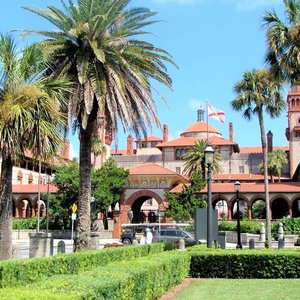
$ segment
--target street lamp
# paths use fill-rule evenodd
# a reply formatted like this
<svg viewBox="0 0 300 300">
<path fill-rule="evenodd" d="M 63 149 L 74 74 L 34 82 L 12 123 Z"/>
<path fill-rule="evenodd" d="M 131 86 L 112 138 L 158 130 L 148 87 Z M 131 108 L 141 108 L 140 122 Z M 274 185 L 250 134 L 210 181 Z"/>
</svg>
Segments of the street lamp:
<svg viewBox="0 0 300 300">
<path fill-rule="evenodd" d="M 236 249 L 242 249 L 241 238 L 240 221 L 240 207 L 239 203 L 240 201 L 239 197 L 240 187 L 241 185 L 239 181 L 237 181 L 234 183 L 236 194 L 237 212 L 237 244 Z"/>
<path fill-rule="evenodd" d="M 207 166 L 207 184 L 208 182 L 207 189 L 207 197 L 208 201 L 207 206 L 207 247 L 210 248 L 212 247 L 212 190 L 211 186 L 212 182 L 211 177 L 211 168 L 213 161 L 214 152 L 213 148 L 209 145 L 208 145 L 205 150 L 205 162 Z"/>
</svg>

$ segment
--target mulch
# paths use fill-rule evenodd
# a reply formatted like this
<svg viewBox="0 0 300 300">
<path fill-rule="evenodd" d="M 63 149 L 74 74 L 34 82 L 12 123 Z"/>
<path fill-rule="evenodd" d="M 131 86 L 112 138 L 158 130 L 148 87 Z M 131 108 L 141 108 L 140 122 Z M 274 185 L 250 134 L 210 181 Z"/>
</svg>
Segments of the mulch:
<svg viewBox="0 0 300 300">
<path fill-rule="evenodd" d="M 166 293 L 157 299 L 158 300 L 173 300 L 175 296 L 181 292 L 184 289 L 190 286 L 190 284 L 196 279 L 188 277 L 180 284 L 175 286 Z"/>
</svg>

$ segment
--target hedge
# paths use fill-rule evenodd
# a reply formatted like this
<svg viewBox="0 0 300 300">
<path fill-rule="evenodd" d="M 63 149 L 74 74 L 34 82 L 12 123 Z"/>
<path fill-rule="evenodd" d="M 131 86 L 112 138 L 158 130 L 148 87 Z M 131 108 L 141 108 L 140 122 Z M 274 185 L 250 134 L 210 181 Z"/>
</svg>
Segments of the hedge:
<svg viewBox="0 0 300 300">
<path fill-rule="evenodd" d="M 190 257 L 187 252 L 170 251 L 163 253 L 149 256 L 136 259 L 131 261 L 115 262 L 107 265 L 103 267 L 99 267 L 85 273 L 72 275 L 57 275 L 52 277 L 45 281 L 27 285 L 23 288 L 6 288 L 0 289 L 0 299 L 49 299 L 53 300 L 62 299 L 119 299 L 150 300 L 155 299 L 166 292 L 174 285 L 179 283 L 188 276 L 190 264 Z"/>
<path fill-rule="evenodd" d="M 190 251 L 191 257 L 191 264 L 190 273 L 192 277 L 211 278 L 262 278 L 266 279 L 275 278 L 300 278 L 300 251 L 276 250 L 243 250 L 239 252 L 231 250 L 215 250 L 211 251 L 196 252 Z"/>
<path fill-rule="evenodd" d="M 62 254 L 54 256 L 28 259 L 23 259 L 4 261 L 0 262 L 0 287 L 5 287 L 22 285 L 58 274 L 77 274 L 84 271 L 116 261 L 128 260 L 139 257 L 145 256 L 150 254 L 157 253 L 164 251 L 164 243 L 153 243 L 155 244 L 147 245 L 127 246 L 112 248 L 108 248 L 100 250 L 87 251 L 68 254 Z"/>
</svg>

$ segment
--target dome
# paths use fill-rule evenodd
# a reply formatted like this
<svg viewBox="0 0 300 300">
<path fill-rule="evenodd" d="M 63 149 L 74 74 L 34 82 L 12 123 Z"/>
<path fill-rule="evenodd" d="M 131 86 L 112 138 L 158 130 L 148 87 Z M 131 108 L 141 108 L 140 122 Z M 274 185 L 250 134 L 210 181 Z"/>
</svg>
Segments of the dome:
<svg viewBox="0 0 300 300">
<path fill-rule="evenodd" d="M 187 128 L 180 136 L 183 137 L 199 137 L 199 136 L 204 134 L 207 135 L 207 130 L 209 134 L 209 136 L 213 136 L 218 135 L 216 136 L 221 136 L 221 133 L 212 126 L 202 121 L 198 121 Z"/>
</svg>

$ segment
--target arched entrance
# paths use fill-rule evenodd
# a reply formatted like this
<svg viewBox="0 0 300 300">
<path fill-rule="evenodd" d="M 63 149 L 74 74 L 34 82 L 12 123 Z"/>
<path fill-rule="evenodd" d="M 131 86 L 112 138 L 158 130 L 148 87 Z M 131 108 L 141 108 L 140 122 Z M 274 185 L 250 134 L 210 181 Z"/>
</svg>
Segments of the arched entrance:
<svg viewBox="0 0 300 300">
<path fill-rule="evenodd" d="M 251 207 L 252 215 L 252 219 L 266 219 L 266 206 L 265 201 L 261 199 L 258 199 L 253 202 Z"/>
<path fill-rule="evenodd" d="M 245 200 L 241 199 L 239 201 L 239 211 L 240 219 L 244 218 L 242 217 L 247 217 L 248 213 L 248 211 L 247 202 Z M 237 202 L 235 201 L 232 208 L 232 219 L 237 219 L 238 214 L 237 207 Z"/>
<path fill-rule="evenodd" d="M 279 199 L 275 199 L 272 203 L 271 210 L 272 208 L 272 219 L 281 219 L 281 218 L 289 215 L 289 209 L 288 204 L 286 200 L 282 198 L 277 198 Z"/>
<path fill-rule="evenodd" d="M 292 216 L 293 218 L 298 217 L 300 217 L 300 199 L 297 199 L 293 201 L 292 206 Z"/>
</svg>

